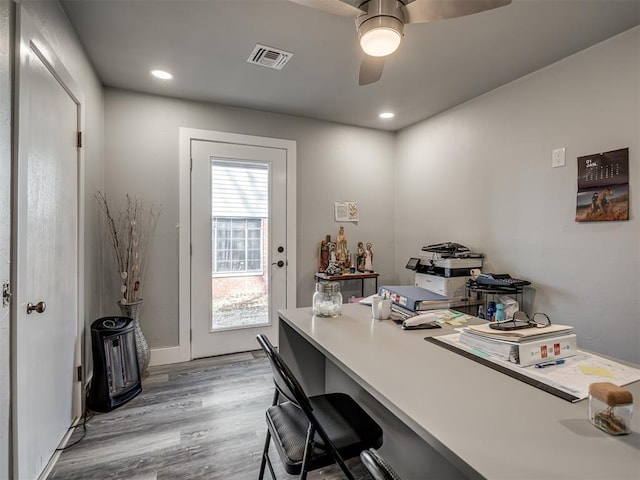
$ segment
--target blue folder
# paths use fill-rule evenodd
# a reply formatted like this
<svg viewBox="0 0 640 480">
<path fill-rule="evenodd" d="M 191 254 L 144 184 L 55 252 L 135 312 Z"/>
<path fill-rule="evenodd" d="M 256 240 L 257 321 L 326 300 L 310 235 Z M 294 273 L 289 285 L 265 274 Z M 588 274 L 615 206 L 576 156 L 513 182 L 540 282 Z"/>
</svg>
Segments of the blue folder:
<svg viewBox="0 0 640 480">
<path fill-rule="evenodd" d="M 415 311 L 444 308 L 449 308 L 449 298 L 434 292 L 415 286 L 399 285 L 401 286 L 380 286 L 378 293 L 379 295 L 391 298 L 393 303 L 410 310 Z"/>
</svg>

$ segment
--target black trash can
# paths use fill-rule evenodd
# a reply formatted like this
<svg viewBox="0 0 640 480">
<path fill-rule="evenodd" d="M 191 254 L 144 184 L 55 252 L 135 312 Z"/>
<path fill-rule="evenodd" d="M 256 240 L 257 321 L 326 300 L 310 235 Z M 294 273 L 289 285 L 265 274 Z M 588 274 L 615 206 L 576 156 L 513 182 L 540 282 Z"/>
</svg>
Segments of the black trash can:
<svg viewBox="0 0 640 480">
<path fill-rule="evenodd" d="M 133 320 L 128 317 L 105 317 L 92 322 L 91 331 L 93 355 L 93 378 L 91 384 L 88 401 L 88 406 L 91 410 L 101 412 L 108 412 L 126 403 L 140 393 L 142 389 L 137 360 Z"/>
</svg>

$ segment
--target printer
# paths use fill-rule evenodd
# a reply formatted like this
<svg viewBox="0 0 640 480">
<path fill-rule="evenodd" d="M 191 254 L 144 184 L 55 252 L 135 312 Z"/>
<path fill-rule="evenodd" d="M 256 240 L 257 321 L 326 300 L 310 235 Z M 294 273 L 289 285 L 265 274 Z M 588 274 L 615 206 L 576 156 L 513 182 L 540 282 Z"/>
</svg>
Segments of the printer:
<svg viewBox="0 0 640 480">
<path fill-rule="evenodd" d="M 461 300 L 467 297 L 466 287 L 467 281 L 471 276 L 470 269 L 481 269 L 483 260 L 485 254 L 472 252 L 466 247 L 457 243 L 447 242 L 423 247 L 417 257 L 411 257 L 405 268 L 415 271 L 415 285 L 425 289 L 448 297 L 453 301 Z"/>
</svg>

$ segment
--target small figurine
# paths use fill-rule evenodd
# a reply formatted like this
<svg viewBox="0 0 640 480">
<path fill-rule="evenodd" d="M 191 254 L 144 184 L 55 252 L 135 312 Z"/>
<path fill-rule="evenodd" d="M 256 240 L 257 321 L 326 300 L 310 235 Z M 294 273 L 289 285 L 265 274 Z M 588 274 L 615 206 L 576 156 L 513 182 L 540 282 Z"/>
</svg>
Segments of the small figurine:
<svg viewBox="0 0 640 480">
<path fill-rule="evenodd" d="M 358 242 L 357 251 L 356 263 L 357 271 L 362 272 L 364 272 L 365 268 L 365 257 L 366 253 L 365 251 L 363 242 Z"/>
<path fill-rule="evenodd" d="M 318 272 L 324 272 L 327 262 L 328 255 L 327 254 L 327 249 L 325 240 L 322 240 L 319 245 L 318 252 Z"/>
<path fill-rule="evenodd" d="M 344 231 L 344 227 L 342 224 L 339 228 L 339 232 L 337 236 L 336 249 L 337 260 L 340 265 L 347 265 L 348 259 L 347 240 Z"/>
<path fill-rule="evenodd" d="M 342 272 L 341 268 L 339 267 L 337 263 L 330 263 L 325 272 L 328 276 L 335 275 L 340 275 Z"/>
<path fill-rule="evenodd" d="M 330 242 L 328 243 L 329 257 L 329 264 L 333 263 L 337 263 L 336 247 L 336 243 L 334 242 Z"/>
<path fill-rule="evenodd" d="M 373 254 L 372 245 L 369 241 L 366 245 L 367 251 L 366 249 L 365 255 L 364 270 L 370 272 L 374 272 L 373 265 Z"/>
<path fill-rule="evenodd" d="M 336 249 L 336 242 L 329 242 L 328 244 L 329 256 L 329 260 L 328 265 L 325 271 L 326 274 L 331 275 L 337 275 L 342 273 L 342 270 L 337 260 Z"/>
</svg>

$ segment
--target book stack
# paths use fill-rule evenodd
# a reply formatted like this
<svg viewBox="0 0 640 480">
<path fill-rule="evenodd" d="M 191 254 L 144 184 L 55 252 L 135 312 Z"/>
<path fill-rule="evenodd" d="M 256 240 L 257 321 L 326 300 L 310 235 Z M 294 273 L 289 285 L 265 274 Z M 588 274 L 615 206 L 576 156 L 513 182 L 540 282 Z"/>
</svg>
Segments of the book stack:
<svg viewBox="0 0 640 480">
<path fill-rule="evenodd" d="M 568 357 L 575 355 L 577 351 L 577 340 L 572 327 L 564 325 L 552 325 L 542 328 L 531 328 L 507 331 L 494 330 L 487 324 L 471 325 L 463 329 L 460 334 L 460 342 L 470 347 L 481 351 L 487 354 L 496 356 L 522 366 L 527 366 Z"/>
<path fill-rule="evenodd" d="M 420 287 L 412 286 L 383 286 L 379 288 L 378 294 L 386 298 L 391 298 L 393 304 L 396 308 L 396 311 L 403 311 L 407 314 L 429 310 L 440 309 L 448 309 L 450 306 L 450 298 L 425 289 Z"/>
</svg>

